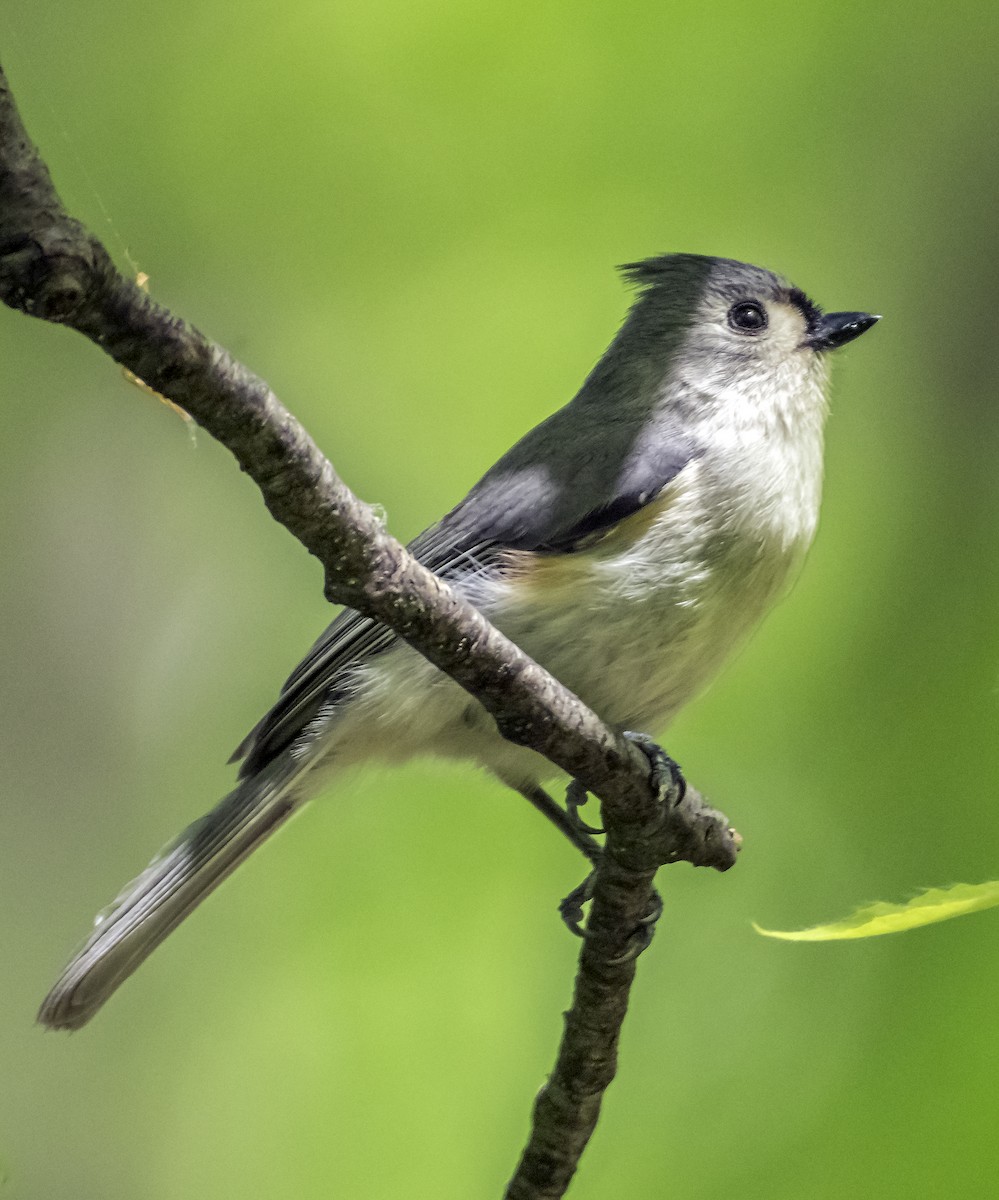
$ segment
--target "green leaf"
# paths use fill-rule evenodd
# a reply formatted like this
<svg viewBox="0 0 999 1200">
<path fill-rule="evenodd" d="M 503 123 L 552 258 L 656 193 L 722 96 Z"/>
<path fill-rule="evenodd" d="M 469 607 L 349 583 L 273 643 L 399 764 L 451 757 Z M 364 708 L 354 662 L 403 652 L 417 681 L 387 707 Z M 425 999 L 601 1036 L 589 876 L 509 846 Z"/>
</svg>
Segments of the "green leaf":
<svg viewBox="0 0 999 1200">
<path fill-rule="evenodd" d="M 999 880 L 978 884 L 956 884 L 946 888 L 931 888 L 902 904 L 880 901 L 858 909 L 848 917 L 826 924 L 795 931 L 768 930 L 753 923 L 755 931 L 768 937 L 791 941 L 825 941 L 864 938 L 901 932 L 999 905 Z"/>
</svg>

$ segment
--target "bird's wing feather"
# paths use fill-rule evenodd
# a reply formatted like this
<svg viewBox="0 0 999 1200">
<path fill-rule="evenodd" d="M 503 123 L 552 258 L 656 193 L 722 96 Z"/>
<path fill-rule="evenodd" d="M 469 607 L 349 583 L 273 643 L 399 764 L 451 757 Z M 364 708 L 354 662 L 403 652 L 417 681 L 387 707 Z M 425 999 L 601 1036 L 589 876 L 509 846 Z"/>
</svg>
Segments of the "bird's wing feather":
<svg viewBox="0 0 999 1200">
<path fill-rule="evenodd" d="M 426 567 L 457 587 L 480 571 L 500 568 L 509 550 L 568 555 L 591 546 L 625 519 L 653 502 L 699 452 L 687 439 L 658 434 L 654 442 L 624 427 L 588 425 L 577 413 L 571 427 L 572 443 L 567 446 L 562 438 L 565 408 L 530 433 L 484 477 L 456 508 L 410 543 L 409 550 Z M 349 693 L 351 668 L 383 652 L 397 640 L 392 631 L 348 608 L 332 622 L 284 684 L 278 700 L 235 750 L 231 762 L 242 758 L 241 777 L 253 776 L 295 740 L 310 723 Z"/>
</svg>

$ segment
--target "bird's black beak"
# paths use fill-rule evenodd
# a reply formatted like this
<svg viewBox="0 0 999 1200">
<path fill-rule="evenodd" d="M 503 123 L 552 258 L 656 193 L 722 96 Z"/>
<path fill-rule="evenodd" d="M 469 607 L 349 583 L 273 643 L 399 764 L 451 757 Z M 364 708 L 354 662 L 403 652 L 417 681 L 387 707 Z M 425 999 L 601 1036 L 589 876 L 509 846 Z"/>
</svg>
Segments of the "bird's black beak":
<svg viewBox="0 0 999 1200">
<path fill-rule="evenodd" d="M 855 339 L 868 330 L 879 320 L 881 316 L 857 312 L 839 312 L 824 314 L 819 317 L 806 340 L 805 344 L 815 351 L 824 351 L 837 348 Z"/>
</svg>

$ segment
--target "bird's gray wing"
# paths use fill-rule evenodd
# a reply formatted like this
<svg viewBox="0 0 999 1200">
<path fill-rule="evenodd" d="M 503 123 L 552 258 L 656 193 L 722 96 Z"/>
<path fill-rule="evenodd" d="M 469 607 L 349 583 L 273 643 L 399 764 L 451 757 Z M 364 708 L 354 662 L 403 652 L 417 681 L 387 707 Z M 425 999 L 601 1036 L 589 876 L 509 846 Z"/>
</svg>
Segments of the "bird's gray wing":
<svg viewBox="0 0 999 1200">
<path fill-rule="evenodd" d="M 691 442 L 664 429 L 632 428 L 629 422 L 592 419 L 569 406 L 533 430 L 492 468 L 457 507 L 408 545 L 415 558 L 446 581 L 459 585 L 477 572 L 498 568 L 509 550 L 568 555 L 593 545 L 621 521 L 653 502 L 699 452 Z M 395 634 L 377 622 L 347 608 L 330 624 L 283 686 L 279 698 L 233 753 L 231 761 L 243 759 L 240 778 L 255 775 L 295 740 L 311 722 L 349 694 L 351 668 L 383 652 L 397 640 Z"/>
</svg>

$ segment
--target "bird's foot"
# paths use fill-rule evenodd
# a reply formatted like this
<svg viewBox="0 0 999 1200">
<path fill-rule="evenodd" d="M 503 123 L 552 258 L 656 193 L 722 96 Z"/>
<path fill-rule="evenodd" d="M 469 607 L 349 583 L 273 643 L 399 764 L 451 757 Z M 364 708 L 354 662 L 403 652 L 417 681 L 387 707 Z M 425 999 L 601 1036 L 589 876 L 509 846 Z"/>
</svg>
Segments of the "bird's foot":
<svg viewBox="0 0 999 1200">
<path fill-rule="evenodd" d="M 623 734 L 641 749 L 650 762 L 652 784 L 664 814 L 681 802 L 686 794 L 686 781 L 677 763 L 648 735 L 627 731 Z M 559 911 L 564 924 L 577 936 L 586 937 L 584 906 L 592 898 L 596 868 L 559 903 Z M 651 944 L 655 927 L 664 909 L 659 893 L 653 890 L 649 910 L 640 920 L 623 953 L 613 960 L 614 965 L 634 960 Z M 577 830 L 591 835 L 604 832 L 582 821 L 578 811 L 588 800 L 587 792 L 579 780 L 571 780 L 566 793 L 566 809 L 569 819 Z"/>
<path fill-rule="evenodd" d="M 586 936 L 584 924 L 584 906 L 592 897 L 596 871 L 592 870 L 584 880 L 565 897 L 559 904 L 559 911 L 562 921 L 573 934 L 581 938 Z"/>
<path fill-rule="evenodd" d="M 639 921 L 622 954 L 609 961 L 611 965 L 619 965 L 636 959 L 651 943 L 656 925 L 663 912 L 663 902 L 658 892 L 653 890 L 649 910 Z M 596 871 L 594 870 L 559 903 L 559 910 L 563 923 L 577 937 L 584 938 L 589 935 L 585 925 L 584 905 L 592 898 Z"/>
<path fill-rule="evenodd" d="M 663 913 L 663 902 L 659 893 L 653 888 L 648 912 L 640 919 L 621 954 L 609 961 L 609 965 L 618 965 L 632 961 L 647 949 L 652 942 L 656 926 Z"/>
<path fill-rule="evenodd" d="M 623 736 L 640 748 L 650 762 L 651 772 L 650 781 L 657 794 L 657 799 L 664 809 L 671 809 L 682 802 L 686 794 L 687 784 L 680 768 L 676 762 L 666 754 L 658 743 L 648 735 L 632 731 L 624 731 Z"/>
</svg>

